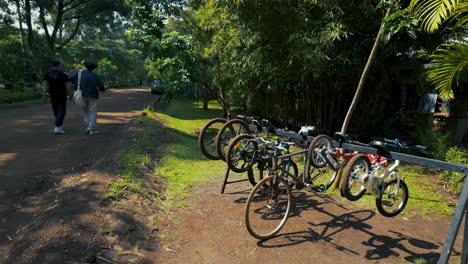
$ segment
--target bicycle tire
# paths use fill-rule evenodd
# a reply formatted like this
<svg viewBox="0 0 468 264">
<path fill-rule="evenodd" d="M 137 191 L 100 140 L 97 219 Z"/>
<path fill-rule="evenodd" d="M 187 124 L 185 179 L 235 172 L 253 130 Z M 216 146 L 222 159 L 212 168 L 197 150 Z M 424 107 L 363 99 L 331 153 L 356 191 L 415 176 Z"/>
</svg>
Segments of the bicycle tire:
<svg viewBox="0 0 468 264">
<path fill-rule="evenodd" d="M 391 181 L 385 183 L 384 188 L 381 192 L 380 196 L 376 200 L 376 206 L 379 213 L 386 217 L 393 217 L 399 215 L 404 209 L 408 201 L 409 197 L 409 192 L 408 188 L 406 184 L 403 180 L 400 180 L 399 189 L 399 194 L 401 194 L 401 202 L 397 206 L 395 210 L 386 210 L 388 204 L 394 204 L 395 198 L 391 196 L 388 192 L 395 184 L 396 187 L 398 180 L 393 178 Z M 385 197 L 392 200 L 393 201 L 387 201 L 387 199 L 384 199 Z"/>
<path fill-rule="evenodd" d="M 326 166 L 327 164 L 326 160 L 325 160 L 319 156 L 316 150 L 315 150 L 318 144 L 326 144 L 327 149 L 331 149 L 333 147 L 332 140 L 329 136 L 322 134 L 323 135 L 319 135 L 313 139 L 309 146 L 307 159 L 309 163 L 308 164 L 307 169 L 311 165 L 316 168 L 322 168 Z M 323 149 L 323 146 L 320 146 L 320 149 Z M 319 142 L 323 140 L 323 143 Z"/>
<path fill-rule="evenodd" d="M 366 193 L 366 188 L 358 182 L 358 178 L 360 173 L 367 173 L 369 176 L 371 165 L 369 159 L 365 154 L 359 154 L 354 156 L 349 160 L 347 164 L 343 170 L 343 175 L 341 185 L 341 192 L 344 197 L 351 201 L 356 201 L 360 199 Z M 363 169 L 355 166 L 361 164 L 364 163 L 367 167 L 365 172 Z"/>
<path fill-rule="evenodd" d="M 202 128 L 198 138 L 198 144 L 203 155 L 207 158 L 213 160 L 217 160 L 221 159 L 218 154 L 216 150 L 216 137 L 219 131 L 219 128 L 215 131 L 211 132 L 212 126 L 218 123 L 223 124 L 227 122 L 227 120 L 223 118 L 215 118 L 210 120 L 209 120 Z M 211 134 L 215 134 L 212 137 Z"/>
<path fill-rule="evenodd" d="M 292 195 L 291 194 L 291 190 L 286 180 L 280 177 L 268 176 L 259 182 L 251 191 L 247 199 L 245 210 L 245 222 L 248 232 L 254 237 L 261 240 L 269 239 L 278 233 L 286 223 L 291 206 Z M 287 203 L 282 202 L 279 207 L 277 201 L 272 205 L 268 204 L 270 202 L 270 198 L 273 192 L 277 195 L 283 194 L 286 190 L 286 195 Z M 269 227 L 266 232 L 261 232 L 258 228 L 265 228 L 269 224 L 268 220 L 279 220 L 279 224 L 273 224 L 272 231 Z M 253 219 L 256 214 L 260 214 L 261 224 L 257 226 L 252 223 Z M 257 200 L 262 198 L 267 198 L 266 203 L 259 202 L 260 209 L 255 209 L 257 204 Z M 283 208 L 282 216 L 279 218 L 274 215 Z M 279 184 L 283 184 L 280 189 Z M 273 215 L 271 217 L 267 214 Z M 274 182 L 276 179 L 277 183 Z"/>
<path fill-rule="evenodd" d="M 224 161 L 226 161 L 226 154 L 227 148 L 231 140 L 235 137 L 240 134 L 250 134 L 250 130 L 248 124 L 244 121 L 240 119 L 233 119 L 226 122 L 220 129 L 216 137 L 216 150 L 220 158 Z"/>
<path fill-rule="evenodd" d="M 253 136 L 249 134 L 241 134 L 232 139 L 227 149 L 226 156 L 226 162 L 231 170 L 238 173 L 242 173 L 248 171 L 256 163 L 256 159 L 257 145 L 252 143 Z"/>
<path fill-rule="evenodd" d="M 258 170 L 258 177 L 256 175 L 255 169 L 251 168 L 247 171 L 248 177 L 248 179 L 252 186 L 254 186 L 260 181 L 263 179 L 263 170 L 259 169 Z M 258 178 L 258 180 L 256 179 Z"/>
</svg>

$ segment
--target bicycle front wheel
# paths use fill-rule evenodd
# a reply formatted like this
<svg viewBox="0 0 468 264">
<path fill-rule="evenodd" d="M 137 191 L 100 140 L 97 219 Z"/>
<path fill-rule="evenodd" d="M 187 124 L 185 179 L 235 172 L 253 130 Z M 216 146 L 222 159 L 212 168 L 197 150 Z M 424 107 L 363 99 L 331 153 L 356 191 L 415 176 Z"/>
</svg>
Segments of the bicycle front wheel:
<svg viewBox="0 0 468 264">
<path fill-rule="evenodd" d="M 408 201 L 409 197 L 409 193 L 407 185 L 404 181 L 400 180 L 398 185 L 398 179 L 393 179 L 390 181 L 385 183 L 384 189 L 381 192 L 380 196 L 376 200 L 376 205 L 377 209 L 383 216 L 388 217 L 392 217 L 396 216 L 401 213 L 404 209 Z"/>
<path fill-rule="evenodd" d="M 209 159 L 214 160 L 219 160 L 220 158 L 217 152 L 215 142 L 216 137 L 220 129 L 227 121 L 226 119 L 222 118 L 216 118 L 207 122 L 201 130 L 198 139 L 198 144 L 202 153 Z"/>
<path fill-rule="evenodd" d="M 242 120 L 238 119 L 233 119 L 226 122 L 220 129 L 216 137 L 216 150 L 220 158 L 224 161 L 226 161 L 226 154 L 228 146 L 232 139 L 234 139 L 237 135 L 244 134 L 250 134 L 250 130 L 248 124 Z"/>
<path fill-rule="evenodd" d="M 245 221 L 248 232 L 255 238 L 263 240 L 273 237 L 280 231 L 287 221 L 291 205 L 291 201 L 292 197 L 288 182 L 280 177 L 268 176 L 259 182 L 252 190 L 247 200 L 245 211 Z"/>
<path fill-rule="evenodd" d="M 235 137 L 231 142 L 228 147 L 226 154 L 226 161 L 230 169 L 235 172 L 240 173 L 244 172 L 250 169 L 256 161 L 255 158 L 257 150 L 257 147 L 252 140 L 253 136 L 249 134 L 242 134 Z"/>
<path fill-rule="evenodd" d="M 352 159 L 348 162 L 343 171 L 343 176 L 341 184 L 341 192 L 348 200 L 352 201 L 356 201 L 360 199 L 366 192 L 366 188 L 359 183 L 358 180 L 363 174 L 368 175 L 370 174 L 370 162 L 367 156 L 363 154 L 358 154 L 351 158 Z"/>
</svg>

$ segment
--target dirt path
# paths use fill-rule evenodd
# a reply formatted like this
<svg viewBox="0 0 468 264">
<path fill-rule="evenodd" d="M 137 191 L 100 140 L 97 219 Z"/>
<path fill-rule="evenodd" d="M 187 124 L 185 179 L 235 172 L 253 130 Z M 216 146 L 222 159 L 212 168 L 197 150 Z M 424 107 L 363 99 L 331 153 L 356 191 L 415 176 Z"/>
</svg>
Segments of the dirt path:
<svg viewBox="0 0 468 264">
<path fill-rule="evenodd" d="M 157 263 L 411 263 L 436 263 L 445 241 L 451 219 L 440 219 L 428 220 L 417 217 L 407 218 L 400 216 L 393 218 L 382 217 L 375 209 L 364 210 L 355 206 L 350 202 L 328 196 L 319 196 L 311 192 L 299 191 L 294 192 L 296 204 L 293 215 L 278 236 L 267 241 L 259 242 L 248 234 L 244 224 L 244 212 L 245 200 L 251 187 L 246 183 L 228 185 L 226 195 L 219 194 L 220 180 L 197 189 L 193 197 L 193 208 L 175 210 L 173 223 L 165 231 L 170 238 L 163 247 L 167 250 L 161 250 Z M 460 250 L 461 238 L 459 237 L 453 254 L 458 257 Z"/>
<path fill-rule="evenodd" d="M 67 135 L 56 136 L 51 133 L 52 126 L 51 111 L 49 105 L 38 105 L 0 110 L 0 181 L 0 263 L 240 263 L 435 263 L 442 249 L 451 222 L 449 218 L 428 220 L 418 217 L 383 218 L 374 210 L 364 210 L 345 200 L 302 191 L 294 192 L 296 204 L 294 213 L 278 236 L 267 241 L 259 242 L 247 233 L 244 223 L 244 204 L 251 186 L 246 182 L 229 185 L 224 195 L 219 194 L 221 176 L 194 189 L 190 208 L 175 209 L 164 215 L 169 221 L 158 219 L 155 209 L 148 205 L 143 197 L 136 194 L 111 206 L 101 204 L 101 199 L 109 180 L 114 177 L 113 158 L 117 150 L 128 143 L 133 130 L 130 122 L 151 98 L 148 91 L 136 90 L 118 90 L 104 94 L 100 102 L 99 119 L 101 136 L 89 137 L 84 135 L 79 110 L 74 106 L 70 106 L 65 125 Z M 459 256 L 461 240 L 460 235 L 454 251 L 455 259 Z M 161 135 L 167 132 L 162 126 L 156 133 Z M 115 261 L 110 262 L 95 256 L 102 256 Z"/>
<path fill-rule="evenodd" d="M 0 182 L 0 263 L 67 263 L 101 242 L 96 238 L 89 238 L 87 234 L 99 234 L 105 211 L 97 209 L 111 175 L 112 158 L 116 152 L 127 140 L 129 121 L 137 115 L 152 98 L 148 90 L 138 89 L 129 90 L 113 90 L 102 94 L 98 109 L 99 113 L 98 126 L 101 135 L 89 137 L 85 135 L 80 112 L 76 106 L 70 103 L 64 125 L 66 134 L 57 136 L 52 133 L 53 125 L 52 112 L 49 104 L 0 109 Z"/>
</svg>

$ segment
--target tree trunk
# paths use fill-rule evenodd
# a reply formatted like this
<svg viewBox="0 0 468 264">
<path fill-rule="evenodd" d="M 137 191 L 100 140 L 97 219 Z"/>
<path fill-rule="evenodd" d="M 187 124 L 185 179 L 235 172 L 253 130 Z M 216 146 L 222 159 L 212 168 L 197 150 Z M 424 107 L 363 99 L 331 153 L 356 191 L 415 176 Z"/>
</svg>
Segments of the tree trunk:
<svg viewBox="0 0 468 264">
<path fill-rule="evenodd" d="M 356 91 L 353 99 L 349 108 L 341 129 L 341 133 L 344 134 L 346 133 L 352 115 L 355 109 L 361 93 L 363 89 L 365 81 L 368 75 L 371 66 L 373 62 L 376 55 L 376 52 L 380 43 L 381 35 L 384 29 L 384 23 L 382 22 L 369 57 L 362 74 Z M 387 17 L 390 11 L 390 7 L 386 12 L 384 19 Z"/>
<path fill-rule="evenodd" d="M 23 18 L 21 10 L 20 1 L 21 0 L 15 0 L 16 7 L 17 11 L 18 19 L 20 34 L 21 48 L 23 64 L 25 71 L 27 68 L 26 56 L 25 45 L 23 27 Z"/>
<path fill-rule="evenodd" d="M 34 50 L 33 49 L 34 33 L 31 20 L 31 5 L 30 0 L 25 0 L 25 19 L 27 27 L 28 46 L 30 51 Z"/>
<path fill-rule="evenodd" d="M 43 7 L 39 5 L 39 15 L 41 22 L 43 30 L 44 30 L 49 49 L 52 54 L 54 54 L 56 49 L 57 34 L 59 29 L 62 25 L 63 21 L 64 9 L 64 0 L 58 0 L 57 3 L 57 9 L 55 17 L 55 20 L 53 28 L 52 33 L 49 33 L 47 22 L 45 16 L 45 11 Z"/>
<path fill-rule="evenodd" d="M 208 110 L 208 101 L 207 97 L 203 97 L 202 99 L 203 103 L 203 110 Z"/>
</svg>

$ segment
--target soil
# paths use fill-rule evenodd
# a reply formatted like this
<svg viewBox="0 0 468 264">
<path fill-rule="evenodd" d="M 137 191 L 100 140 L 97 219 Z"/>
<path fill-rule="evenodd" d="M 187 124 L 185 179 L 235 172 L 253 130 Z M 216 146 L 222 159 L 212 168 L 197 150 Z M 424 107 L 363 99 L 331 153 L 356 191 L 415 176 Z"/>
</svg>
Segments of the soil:
<svg viewBox="0 0 468 264">
<path fill-rule="evenodd" d="M 0 263 L 107 263 L 106 260 L 118 258 L 126 263 L 143 263 L 156 250 L 155 239 L 146 239 L 142 235 L 149 227 L 149 219 L 143 219 L 144 215 L 154 215 L 155 209 L 147 206 L 148 202 L 143 197 L 133 196 L 123 202 L 112 205 L 103 202 L 102 198 L 108 188 L 109 180 L 115 178 L 115 156 L 119 149 L 130 142 L 134 126 L 134 119 L 154 97 L 145 89 L 109 90 L 101 95 L 98 108 L 98 129 L 102 134 L 94 136 L 86 136 L 80 110 L 70 102 L 64 125 L 66 133 L 62 135 L 53 134 L 53 115 L 49 104 L 36 104 L 18 107 L 4 107 L 0 112 L 0 132 L 0 175 L 2 183 L 0 187 Z M 129 209 L 130 205 L 135 211 L 146 206 L 146 212 L 138 217 Z M 146 254 L 132 250 L 137 245 L 141 248 L 146 247 Z"/>
<path fill-rule="evenodd" d="M 148 173 L 145 185 L 153 194 L 153 199 L 135 193 L 118 202 L 102 202 L 102 196 L 107 191 L 109 180 L 115 178 L 115 154 L 124 146 L 133 140 L 132 135 L 138 127 L 134 119 L 152 98 L 146 89 L 113 90 L 102 95 L 99 107 L 99 136 L 85 136 L 79 111 L 74 105 L 70 105 L 65 123 L 66 134 L 57 136 L 50 132 L 53 128 L 50 105 L 32 105 L 1 110 L 0 165 L 0 263 L 262 263 L 266 262 L 275 263 L 435 263 L 444 245 L 452 218 L 424 218 L 416 216 L 387 218 L 380 216 L 376 210 L 363 209 L 341 198 L 304 191 L 295 191 L 294 213 L 278 236 L 266 241 L 258 241 L 249 235 L 244 224 L 244 212 L 245 200 L 251 188 L 248 182 L 227 185 L 226 194 L 219 194 L 223 175 L 194 188 L 189 208 L 174 208 L 170 212 L 162 210 L 154 202 L 166 184 Z M 451 261 L 459 259 L 463 231 L 460 230 Z M 232 175 L 231 180 L 240 179 L 241 175 Z M 158 133 L 166 133 L 162 125 Z M 159 140 L 170 140 L 163 135 Z"/>
<path fill-rule="evenodd" d="M 367 263 L 436 263 L 446 240 L 452 218 L 432 219 L 399 216 L 392 218 L 382 217 L 376 209 L 369 210 L 360 208 L 344 199 L 328 195 L 321 195 L 303 190 L 294 192 L 295 209 L 282 230 L 276 237 L 265 241 L 260 241 L 249 235 L 244 223 L 244 211 L 245 201 L 251 188 L 248 182 L 227 185 L 225 194 L 220 194 L 221 181 L 202 186 L 194 193 L 191 210 L 179 209 L 174 211 L 175 222 L 164 231 L 171 235 L 171 241 L 167 243 L 166 250 L 160 251 L 157 263 Z M 460 231 L 452 254 L 451 261 L 459 262 L 459 258 L 463 231 Z M 241 179 L 239 175 L 231 179 Z"/>
</svg>

